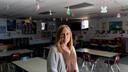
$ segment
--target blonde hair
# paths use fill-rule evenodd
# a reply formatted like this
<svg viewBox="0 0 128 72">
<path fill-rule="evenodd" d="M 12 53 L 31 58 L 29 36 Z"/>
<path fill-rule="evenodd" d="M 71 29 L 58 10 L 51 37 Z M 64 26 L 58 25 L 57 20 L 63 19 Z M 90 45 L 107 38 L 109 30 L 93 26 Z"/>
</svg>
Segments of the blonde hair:
<svg viewBox="0 0 128 72">
<path fill-rule="evenodd" d="M 56 37 L 56 42 L 55 42 L 58 50 L 59 52 L 63 52 L 62 48 L 61 48 L 60 44 L 59 40 L 60 42 L 60 35 L 65 27 L 67 29 L 70 31 L 70 40 L 67 45 L 68 45 L 69 48 L 72 52 L 73 45 L 73 41 L 72 34 L 71 30 L 69 26 L 64 24 L 65 25 L 61 25 L 58 29 Z"/>
</svg>

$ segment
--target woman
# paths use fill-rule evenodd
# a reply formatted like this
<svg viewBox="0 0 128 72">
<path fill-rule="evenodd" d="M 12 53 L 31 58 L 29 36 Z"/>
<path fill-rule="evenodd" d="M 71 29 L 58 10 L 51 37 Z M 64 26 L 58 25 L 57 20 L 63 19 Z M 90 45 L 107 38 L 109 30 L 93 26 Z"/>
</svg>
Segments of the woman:
<svg viewBox="0 0 128 72">
<path fill-rule="evenodd" d="M 79 72 L 78 68 L 76 54 L 74 46 L 73 48 L 73 43 L 72 34 L 71 30 L 68 25 L 61 25 L 58 30 L 56 37 L 56 42 L 54 46 L 50 49 L 50 51 L 48 55 L 47 62 L 47 68 L 48 72 Z"/>
</svg>

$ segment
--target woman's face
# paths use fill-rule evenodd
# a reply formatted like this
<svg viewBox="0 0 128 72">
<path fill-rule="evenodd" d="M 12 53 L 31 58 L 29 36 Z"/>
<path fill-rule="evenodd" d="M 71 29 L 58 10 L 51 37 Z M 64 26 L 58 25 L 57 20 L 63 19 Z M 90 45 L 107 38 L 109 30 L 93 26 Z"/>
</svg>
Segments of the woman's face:
<svg viewBox="0 0 128 72">
<path fill-rule="evenodd" d="M 69 30 L 66 28 L 64 28 L 61 33 L 60 36 L 61 43 L 66 44 L 70 41 L 71 34 Z"/>
</svg>

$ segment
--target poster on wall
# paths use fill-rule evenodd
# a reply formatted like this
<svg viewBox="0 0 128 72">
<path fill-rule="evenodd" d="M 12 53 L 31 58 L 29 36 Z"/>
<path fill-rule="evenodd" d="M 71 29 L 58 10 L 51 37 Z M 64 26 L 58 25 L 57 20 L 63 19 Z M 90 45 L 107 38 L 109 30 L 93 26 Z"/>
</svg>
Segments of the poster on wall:
<svg viewBox="0 0 128 72">
<path fill-rule="evenodd" d="M 12 19 L 8 20 L 7 21 L 7 31 L 15 31 L 16 29 L 16 20 L 10 20 Z"/>
<path fill-rule="evenodd" d="M 6 26 L 2 26 L 1 24 L 0 29 L 0 34 L 6 33 Z"/>
<path fill-rule="evenodd" d="M 103 30 L 107 30 L 107 22 L 101 22 L 101 29 Z"/>
<path fill-rule="evenodd" d="M 25 23 L 24 21 L 20 24 L 22 25 L 21 29 L 22 27 L 22 33 L 25 34 L 36 34 L 37 30 L 36 32 L 37 28 L 37 26 L 36 22 Z"/>
<path fill-rule="evenodd" d="M 52 22 L 48 22 L 47 30 L 50 31 L 54 31 L 52 32 L 56 31 L 56 23 L 51 21 Z"/>
<path fill-rule="evenodd" d="M 112 21 L 110 22 L 109 23 L 109 30 L 122 30 L 122 21 Z"/>
</svg>

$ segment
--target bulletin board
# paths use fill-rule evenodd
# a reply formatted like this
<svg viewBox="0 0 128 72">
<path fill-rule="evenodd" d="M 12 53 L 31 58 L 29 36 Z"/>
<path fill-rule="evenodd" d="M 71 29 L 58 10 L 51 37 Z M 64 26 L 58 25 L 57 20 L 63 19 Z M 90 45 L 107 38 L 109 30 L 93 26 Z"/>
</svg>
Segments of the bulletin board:
<svg viewBox="0 0 128 72">
<path fill-rule="evenodd" d="M 122 21 L 112 21 L 110 22 L 109 23 L 109 30 L 122 30 Z"/>
<path fill-rule="evenodd" d="M 7 21 L 7 31 L 15 31 L 16 29 L 16 20 L 10 20 L 12 19 L 8 20 Z"/>
<path fill-rule="evenodd" d="M 0 34 L 6 33 L 6 26 L 2 25 L 0 25 Z"/>
</svg>

